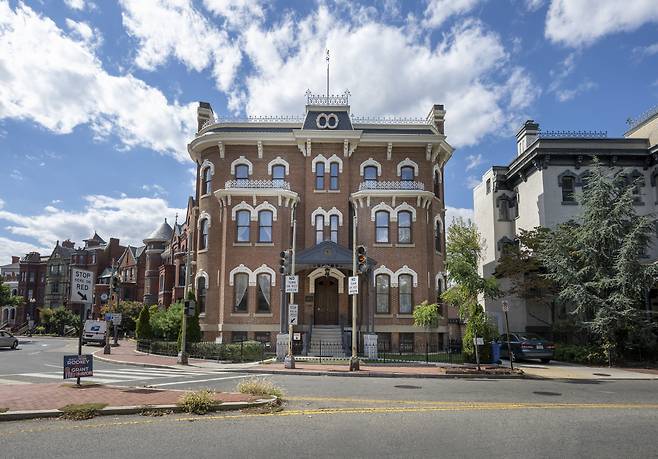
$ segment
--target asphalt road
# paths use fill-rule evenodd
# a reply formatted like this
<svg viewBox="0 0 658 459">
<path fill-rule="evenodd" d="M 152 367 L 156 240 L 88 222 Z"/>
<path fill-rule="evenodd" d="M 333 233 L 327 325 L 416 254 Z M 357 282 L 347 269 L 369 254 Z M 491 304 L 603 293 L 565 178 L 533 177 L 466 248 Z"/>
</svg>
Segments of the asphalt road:
<svg viewBox="0 0 658 459">
<path fill-rule="evenodd" d="M 171 415 L 160 417 L 123 416 L 98 418 L 90 421 L 36 420 L 0 424 L 0 457 L 155 457 L 506 457 L 634 457 L 643 458 L 658 457 L 658 381 L 579 381 L 460 379 L 407 379 L 286 376 L 268 376 L 286 392 L 287 404 L 282 412 L 271 415 L 251 413 L 222 413 L 204 416 Z M 61 355 L 75 348 L 75 343 L 44 339 L 11 354 L 0 352 L 1 373 L 5 373 L 5 363 L 16 373 L 35 372 L 36 365 L 61 365 Z M 175 374 L 120 383 L 126 385 L 156 385 L 173 389 L 197 389 L 234 390 L 238 379 L 248 375 L 204 371 L 197 374 Z M 129 370 L 97 361 L 97 367 L 109 372 L 124 373 Z"/>
</svg>

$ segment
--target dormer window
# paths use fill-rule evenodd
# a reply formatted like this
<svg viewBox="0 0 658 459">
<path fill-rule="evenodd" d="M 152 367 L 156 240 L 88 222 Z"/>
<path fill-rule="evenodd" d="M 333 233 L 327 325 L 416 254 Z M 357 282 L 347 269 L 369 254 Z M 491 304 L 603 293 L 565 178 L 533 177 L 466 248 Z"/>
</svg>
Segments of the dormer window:
<svg viewBox="0 0 658 459">
<path fill-rule="evenodd" d="M 248 165 L 244 164 L 239 164 L 235 166 L 235 179 L 238 180 L 245 180 L 249 179 L 249 169 Z"/>
</svg>

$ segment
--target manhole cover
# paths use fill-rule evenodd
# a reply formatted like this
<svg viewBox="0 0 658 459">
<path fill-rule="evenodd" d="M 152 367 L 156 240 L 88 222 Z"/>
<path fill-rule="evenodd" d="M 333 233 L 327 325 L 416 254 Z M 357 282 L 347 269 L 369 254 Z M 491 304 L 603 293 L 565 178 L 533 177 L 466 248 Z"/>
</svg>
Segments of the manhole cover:
<svg viewBox="0 0 658 459">
<path fill-rule="evenodd" d="M 144 394 L 149 394 L 159 392 L 158 390 L 152 389 L 142 389 L 138 388 L 136 389 L 132 389 L 124 390 L 123 392 L 129 393 Z"/>
<path fill-rule="evenodd" d="M 594 375 L 599 376 L 608 376 L 608 377 L 612 375 L 608 374 L 602 373 L 593 373 Z"/>
<path fill-rule="evenodd" d="M 406 389 L 419 389 L 423 388 L 421 386 L 409 385 L 396 385 L 393 387 L 397 388 Z"/>
<path fill-rule="evenodd" d="M 545 391 L 533 391 L 534 394 L 548 396 L 559 396 L 563 395 L 561 393 Z"/>
</svg>

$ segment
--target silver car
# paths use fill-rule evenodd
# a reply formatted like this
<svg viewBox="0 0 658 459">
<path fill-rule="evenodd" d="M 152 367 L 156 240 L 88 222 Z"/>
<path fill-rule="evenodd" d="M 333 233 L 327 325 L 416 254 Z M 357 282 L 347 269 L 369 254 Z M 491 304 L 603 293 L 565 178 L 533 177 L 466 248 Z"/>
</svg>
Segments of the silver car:
<svg viewBox="0 0 658 459">
<path fill-rule="evenodd" d="M 18 347 L 18 339 L 9 332 L 8 331 L 0 330 L 0 347 L 8 347 L 14 350 Z"/>
</svg>

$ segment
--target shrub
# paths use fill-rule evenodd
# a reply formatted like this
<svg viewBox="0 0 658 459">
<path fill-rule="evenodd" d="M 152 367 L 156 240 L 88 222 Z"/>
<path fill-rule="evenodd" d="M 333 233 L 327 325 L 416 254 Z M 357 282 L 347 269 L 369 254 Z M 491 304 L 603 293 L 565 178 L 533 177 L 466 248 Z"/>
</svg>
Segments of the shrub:
<svg viewBox="0 0 658 459">
<path fill-rule="evenodd" d="M 37 334 L 41 335 L 45 333 L 45 329 L 46 330 L 44 326 L 36 326 L 34 329 L 34 333 Z"/>
<path fill-rule="evenodd" d="M 278 387 L 269 379 L 261 377 L 253 377 L 242 381 L 237 385 L 237 389 L 240 393 L 253 395 L 256 396 L 275 396 L 279 398 L 283 396 L 282 390 Z"/>
<path fill-rule="evenodd" d="M 465 360 L 472 363 L 476 362 L 475 347 L 473 340 L 476 336 L 484 339 L 484 345 L 478 347 L 480 363 L 490 363 L 492 359 L 491 347 L 490 342 L 494 340 L 498 335 L 496 326 L 491 321 L 487 315 L 483 312 L 479 312 L 471 317 L 468 321 L 465 330 L 462 343 L 462 347 Z"/>
<path fill-rule="evenodd" d="M 601 347 L 593 345 L 585 345 L 581 346 L 575 345 L 556 345 L 554 356 L 555 360 L 583 364 L 590 364 L 595 365 L 606 364 L 608 359 L 605 350 Z"/>
<path fill-rule="evenodd" d="M 152 337 L 155 339 L 160 339 L 168 341 L 172 341 L 177 339 L 181 327 L 183 306 L 182 303 L 175 303 L 166 309 L 159 309 L 157 305 L 152 306 L 149 311 L 150 313 L 150 323 L 152 331 Z"/>
<path fill-rule="evenodd" d="M 209 390 L 201 390 L 194 392 L 188 392 L 181 397 L 178 404 L 187 412 L 202 415 L 217 409 L 217 407 L 221 402 L 216 401 L 214 397 L 215 393 Z"/>
<path fill-rule="evenodd" d="M 107 404 L 101 403 L 88 403 L 86 404 L 70 404 L 58 409 L 63 412 L 60 418 L 74 420 L 81 420 L 90 419 L 96 416 L 100 410 L 107 406 Z"/>
<path fill-rule="evenodd" d="M 145 304 L 139 314 L 136 325 L 136 335 L 138 339 L 144 340 L 148 340 L 152 338 L 152 332 L 150 322 L 150 314 L 148 306 Z"/>
</svg>

